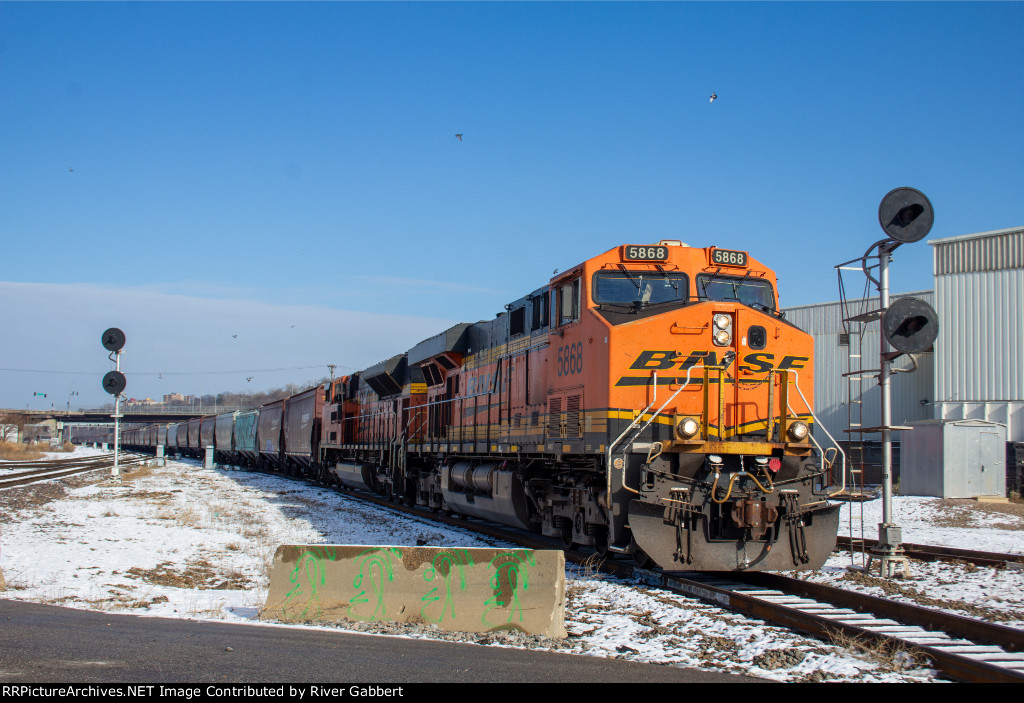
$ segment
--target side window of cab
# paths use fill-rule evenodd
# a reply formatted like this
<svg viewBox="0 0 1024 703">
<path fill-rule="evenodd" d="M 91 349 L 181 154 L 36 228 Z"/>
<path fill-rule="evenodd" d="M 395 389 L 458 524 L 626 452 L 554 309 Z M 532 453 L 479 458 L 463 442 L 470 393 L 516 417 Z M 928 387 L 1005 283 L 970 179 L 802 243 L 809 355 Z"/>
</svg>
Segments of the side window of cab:
<svg viewBox="0 0 1024 703">
<path fill-rule="evenodd" d="M 580 316 L 580 297 L 581 291 L 580 278 L 578 277 L 559 285 L 556 291 L 556 295 L 552 296 L 552 321 L 560 326 L 578 321 Z"/>
</svg>

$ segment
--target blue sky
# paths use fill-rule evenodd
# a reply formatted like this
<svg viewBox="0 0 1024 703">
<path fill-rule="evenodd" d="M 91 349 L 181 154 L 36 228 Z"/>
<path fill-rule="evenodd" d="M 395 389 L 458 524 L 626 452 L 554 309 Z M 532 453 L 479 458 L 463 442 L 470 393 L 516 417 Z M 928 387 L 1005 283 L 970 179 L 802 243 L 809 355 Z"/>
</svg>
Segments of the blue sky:
<svg viewBox="0 0 1024 703">
<path fill-rule="evenodd" d="M 196 394 L 303 381 L 326 374 L 326 363 L 359 368 L 406 348 L 450 323 L 488 318 L 562 269 L 617 245 L 669 238 L 748 251 L 778 271 L 783 306 L 837 299 L 835 264 L 858 256 L 881 236 L 877 203 L 892 187 L 911 186 L 926 192 L 936 208 L 935 238 L 1023 225 L 1024 86 L 1024 3 L 353 3 L 0 3 L 0 292 L 9 333 L 32 342 L 0 349 L 0 407 L 48 407 L 31 394 L 44 389 L 63 405 L 73 389 L 85 405 L 106 401 L 98 380 L 110 367 L 98 336 L 110 325 L 125 329 L 129 395 Z M 921 242 L 898 249 L 891 272 L 894 291 L 930 289 L 932 248 Z M 236 372 L 283 367 L 271 375 Z"/>
</svg>

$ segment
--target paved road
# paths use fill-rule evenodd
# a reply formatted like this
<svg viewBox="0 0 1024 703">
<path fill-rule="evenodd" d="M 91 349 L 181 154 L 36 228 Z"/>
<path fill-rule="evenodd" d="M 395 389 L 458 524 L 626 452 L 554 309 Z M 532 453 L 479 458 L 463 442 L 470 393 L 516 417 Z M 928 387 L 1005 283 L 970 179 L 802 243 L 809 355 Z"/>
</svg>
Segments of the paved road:
<svg viewBox="0 0 1024 703">
<path fill-rule="evenodd" d="M 0 684 L 27 682 L 126 683 L 321 683 L 328 682 L 385 684 L 394 683 L 661 682 L 672 683 L 756 681 L 750 678 L 696 670 L 557 653 L 298 628 L 204 622 L 110 614 L 0 599 Z"/>
</svg>

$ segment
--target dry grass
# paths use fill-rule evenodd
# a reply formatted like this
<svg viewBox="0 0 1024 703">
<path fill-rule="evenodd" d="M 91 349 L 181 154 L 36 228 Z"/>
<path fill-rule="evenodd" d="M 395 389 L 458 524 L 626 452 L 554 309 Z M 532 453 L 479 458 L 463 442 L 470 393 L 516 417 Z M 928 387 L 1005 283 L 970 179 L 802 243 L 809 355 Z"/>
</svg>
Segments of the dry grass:
<svg viewBox="0 0 1024 703">
<path fill-rule="evenodd" d="M 4 441 L 0 441 L 0 459 L 12 461 L 26 461 L 40 459 L 44 457 L 45 452 L 41 451 L 34 445 L 15 443 Z"/>
<path fill-rule="evenodd" d="M 566 583 L 566 597 L 567 603 L 573 602 L 589 589 L 583 582 L 590 580 L 599 573 L 604 560 L 595 553 L 590 555 L 582 562 L 571 565 L 569 571 L 570 580 Z"/>
<path fill-rule="evenodd" d="M 570 574 L 573 578 L 582 579 L 589 579 L 600 573 L 600 570 L 605 560 L 594 552 L 586 557 L 583 561 L 573 565 L 570 569 Z"/>
<path fill-rule="evenodd" d="M 1023 519 L 1019 521 L 1010 521 L 986 526 L 998 529 L 1017 531 L 1024 530 L 1024 503 L 1015 501 L 1011 495 L 1010 502 L 1006 503 L 992 503 L 982 502 L 972 499 L 941 499 L 939 503 L 941 507 L 947 508 L 936 524 L 940 526 L 961 527 L 975 527 L 974 515 L 979 514 L 995 517 L 1010 516 Z"/>
<path fill-rule="evenodd" d="M 204 590 L 240 590 L 253 585 L 250 578 L 236 571 L 221 571 L 204 559 L 191 561 L 183 569 L 176 569 L 174 564 L 165 562 L 152 569 L 131 568 L 125 574 L 130 578 L 136 578 L 155 586 Z"/>
<path fill-rule="evenodd" d="M 828 640 L 837 647 L 858 652 L 867 657 L 879 663 L 885 669 L 896 672 L 928 665 L 927 659 L 904 643 L 897 641 L 876 641 L 869 639 L 855 636 L 851 636 L 837 630 L 828 633 Z"/>
<path fill-rule="evenodd" d="M 129 481 L 134 482 L 140 479 L 149 477 L 153 475 L 153 467 L 146 465 L 140 465 L 142 466 L 130 467 L 124 467 L 121 469 L 122 473 L 121 475 L 122 481 Z"/>
</svg>

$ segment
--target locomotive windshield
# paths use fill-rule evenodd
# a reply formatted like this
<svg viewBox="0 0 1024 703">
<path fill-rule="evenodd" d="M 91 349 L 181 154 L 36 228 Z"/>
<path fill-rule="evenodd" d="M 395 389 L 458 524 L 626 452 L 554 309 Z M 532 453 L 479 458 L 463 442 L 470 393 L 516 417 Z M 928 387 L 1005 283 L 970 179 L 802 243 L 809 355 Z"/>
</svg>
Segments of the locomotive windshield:
<svg viewBox="0 0 1024 703">
<path fill-rule="evenodd" d="M 669 302 L 685 302 L 688 298 L 688 278 L 686 274 L 647 270 L 640 271 L 623 269 L 618 271 L 602 271 L 595 274 L 593 282 L 593 298 L 595 303 L 642 307 L 646 305 Z"/>
<path fill-rule="evenodd" d="M 736 301 L 755 308 L 767 311 L 775 311 L 775 303 L 774 292 L 770 282 L 766 280 L 715 274 L 700 274 L 697 279 L 697 288 L 699 300 L 730 301 Z"/>
</svg>

